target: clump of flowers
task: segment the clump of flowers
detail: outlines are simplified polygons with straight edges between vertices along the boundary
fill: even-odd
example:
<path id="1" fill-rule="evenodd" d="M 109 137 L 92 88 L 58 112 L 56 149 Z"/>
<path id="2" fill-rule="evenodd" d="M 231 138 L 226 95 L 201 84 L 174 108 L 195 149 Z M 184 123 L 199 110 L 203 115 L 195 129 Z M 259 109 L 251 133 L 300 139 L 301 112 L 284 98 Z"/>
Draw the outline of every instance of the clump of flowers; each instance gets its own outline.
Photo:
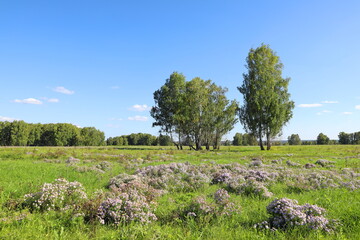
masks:
<path id="1" fill-rule="evenodd" d="M 306 163 L 304 166 L 304 168 L 309 169 L 314 168 L 317 166 L 314 164 L 310 163 Z"/>
<path id="2" fill-rule="evenodd" d="M 141 177 L 137 175 L 130 175 L 126 173 L 122 173 L 110 179 L 109 183 L 108 184 L 108 188 L 112 189 L 114 188 L 118 188 L 122 186 L 124 184 L 130 183 L 134 181 L 141 181 Z"/>
<path id="3" fill-rule="evenodd" d="M 171 163 L 169 164 L 160 165 L 154 166 L 150 166 L 139 169 L 136 174 L 147 181 L 149 185 L 157 189 L 163 189 L 171 191 L 193 191 L 202 187 L 210 183 L 211 180 L 206 171 L 205 167 L 198 166 L 187 163 Z"/>
<path id="4" fill-rule="evenodd" d="M 61 178 L 56 180 L 52 183 L 45 183 L 42 187 L 40 192 L 27 194 L 24 197 L 23 206 L 29 208 L 30 211 L 37 210 L 41 211 L 58 210 L 62 210 L 72 208 L 77 208 L 81 202 L 88 198 L 81 183 L 76 181 L 72 182 L 67 181 L 66 179 Z"/>
<path id="5" fill-rule="evenodd" d="M 95 167 L 105 172 L 106 171 L 110 170 L 111 168 L 111 163 L 107 161 L 102 161 L 104 162 L 101 162 L 97 165 Z"/>
<path id="6" fill-rule="evenodd" d="M 226 171 L 221 171 L 223 172 L 217 172 L 213 174 L 213 178 L 211 182 L 214 184 L 222 183 L 226 183 L 229 182 L 229 181 L 232 177 L 230 172 Z"/>
<path id="7" fill-rule="evenodd" d="M 264 184 L 255 180 L 250 178 L 251 179 L 249 179 L 242 183 L 240 183 L 237 181 L 230 182 L 227 187 L 233 192 L 237 194 L 243 194 L 249 196 L 257 196 L 263 198 L 268 198 L 272 196 L 273 195 L 264 185 Z"/>
<path id="8" fill-rule="evenodd" d="M 207 201 L 206 196 L 199 196 L 192 200 L 188 206 L 186 206 L 182 213 L 182 217 L 190 217 L 195 218 L 204 217 L 208 217 L 209 220 L 218 216 L 229 216 L 240 213 L 240 207 L 234 203 L 230 201 L 230 196 L 225 189 L 219 189 L 214 193 L 212 202 Z"/>
<path id="9" fill-rule="evenodd" d="M 230 201 L 230 196 L 228 192 L 224 189 L 220 189 L 215 192 L 214 197 L 215 202 L 217 205 L 217 211 L 219 215 L 225 215 L 229 216 L 235 214 L 240 213 L 240 206 L 234 204 L 236 203 Z"/>
<path id="10" fill-rule="evenodd" d="M 270 173 L 266 171 L 256 170 L 249 170 L 247 174 L 245 175 L 245 179 L 256 179 L 254 180 L 262 182 L 269 181 L 274 181 L 278 176 L 278 174 L 274 172 Z"/>
<path id="11" fill-rule="evenodd" d="M 270 203 L 267 207 L 267 211 L 271 216 L 268 220 L 261 223 L 255 225 L 256 228 L 271 229 L 284 229 L 291 228 L 297 226 L 306 226 L 311 229 L 318 230 L 332 231 L 335 226 L 335 221 L 331 219 L 331 221 L 324 217 L 326 210 L 316 205 L 305 204 L 299 206 L 297 201 L 292 199 L 283 198 L 281 199 L 276 199 Z"/>
<path id="12" fill-rule="evenodd" d="M 271 163 L 276 164 L 281 164 L 282 163 L 282 159 L 275 159 L 271 161 Z"/>
<path id="13" fill-rule="evenodd" d="M 215 192 L 214 197 L 215 202 L 219 204 L 228 202 L 230 197 L 230 196 L 226 190 L 224 189 L 220 189 Z"/>
<path id="14" fill-rule="evenodd" d="M 329 166 L 333 164 L 335 164 L 335 162 L 324 159 L 320 159 L 316 161 L 315 164 L 317 164 L 323 167 L 325 167 Z"/>
<path id="15" fill-rule="evenodd" d="M 249 167 L 260 167 L 262 165 L 262 161 L 259 159 L 253 159 L 253 160 L 249 165 Z"/>
<path id="16" fill-rule="evenodd" d="M 287 163 L 286 164 L 291 167 L 297 167 L 301 165 L 295 162 L 293 162 L 289 160 L 285 162 Z"/>
<path id="17" fill-rule="evenodd" d="M 157 220 L 157 218 L 153 212 L 154 210 L 154 203 L 147 200 L 145 196 L 138 191 L 134 189 L 129 189 L 125 192 L 120 192 L 111 197 L 109 197 L 104 201 L 100 205 L 97 211 L 97 217 L 101 224 L 112 224 L 117 225 L 120 223 L 128 223 L 134 221 L 144 223 L 148 223 Z"/>
<path id="18" fill-rule="evenodd" d="M 70 157 L 65 161 L 66 163 L 71 165 L 72 164 L 76 164 L 80 163 L 80 159 L 79 159 L 72 157 Z"/>
<path id="19" fill-rule="evenodd" d="M 313 172 L 305 174 L 301 174 L 295 177 L 294 181 L 295 182 L 287 184 L 291 187 L 300 189 L 305 190 L 311 190 L 327 188 L 335 188 L 341 186 L 337 183 L 341 181 L 341 178 L 335 174 L 331 172 L 325 171 L 321 171 L 323 172 Z"/>

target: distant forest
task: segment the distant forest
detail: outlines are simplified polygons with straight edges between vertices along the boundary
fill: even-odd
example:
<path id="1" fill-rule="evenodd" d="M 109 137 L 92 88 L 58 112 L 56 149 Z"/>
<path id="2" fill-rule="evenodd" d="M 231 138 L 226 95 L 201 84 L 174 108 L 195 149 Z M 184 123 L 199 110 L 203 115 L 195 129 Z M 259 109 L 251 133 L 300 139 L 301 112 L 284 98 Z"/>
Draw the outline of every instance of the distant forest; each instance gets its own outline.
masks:
<path id="1" fill-rule="evenodd" d="M 125 135 L 114 137 L 110 137 L 105 140 L 105 133 L 93 127 L 86 127 L 80 128 L 72 124 L 66 123 L 34 124 L 21 121 L 16 121 L 10 122 L 0 122 L 0 146 L 106 146 L 104 145 L 115 146 L 140 145 L 147 146 L 172 146 L 174 144 L 170 137 L 166 135 L 155 136 L 145 133 L 133 133 L 129 135 Z M 330 140 L 325 134 L 320 133 L 316 140 L 301 140 L 298 134 L 293 134 L 289 136 L 287 141 L 283 141 L 273 142 L 274 145 L 282 145 L 286 144 L 293 145 L 312 145 L 335 144 L 360 144 L 360 132 L 349 133 L 341 132 L 338 134 L 339 140 Z M 232 141 L 227 140 L 221 142 L 221 145 L 245 146 L 258 145 L 257 139 L 250 134 L 236 133 Z M 186 145 L 186 141 L 182 144 Z"/>
<path id="2" fill-rule="evenodd" d="M 105 141 L 105 133 L 93 127 L 86 127 L 80 128 L 72 124 L 67 123 L 33 124 L 22 121 L 17 121 L 9 122 L 5 122 L 0 122 L 0 146 L 93 146 L 116 145 L 144 145 L 153 146 L 158 145 L 165 146 L 172 145 L 170 137 L 163 135 L 157 137 L 150 134 L 139 133 L 114 137 L 110 137 Z"/>

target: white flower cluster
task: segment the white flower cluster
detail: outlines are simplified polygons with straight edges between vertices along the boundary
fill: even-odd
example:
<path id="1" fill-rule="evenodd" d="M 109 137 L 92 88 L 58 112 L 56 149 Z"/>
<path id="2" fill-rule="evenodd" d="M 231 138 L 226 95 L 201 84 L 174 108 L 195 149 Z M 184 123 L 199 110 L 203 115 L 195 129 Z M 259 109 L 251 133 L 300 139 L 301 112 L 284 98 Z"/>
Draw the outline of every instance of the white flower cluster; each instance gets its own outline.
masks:
<path id="1" fill-rule="evenodd" d="M 82 185 L 78 181 L 70 182 L 65 179 L 61 178 L 60 179 L 56 179 L 54 183 L 45 183 L 42 187 L 41 192 L 26 194 L 24 197 L 23 205 L 31 210 L 31 211 L 36 210 L 44 211 L 55 210 L 60 210 L 72 208 L 75 208 L 80 201 L 87 199 L 87 196 Z"/>

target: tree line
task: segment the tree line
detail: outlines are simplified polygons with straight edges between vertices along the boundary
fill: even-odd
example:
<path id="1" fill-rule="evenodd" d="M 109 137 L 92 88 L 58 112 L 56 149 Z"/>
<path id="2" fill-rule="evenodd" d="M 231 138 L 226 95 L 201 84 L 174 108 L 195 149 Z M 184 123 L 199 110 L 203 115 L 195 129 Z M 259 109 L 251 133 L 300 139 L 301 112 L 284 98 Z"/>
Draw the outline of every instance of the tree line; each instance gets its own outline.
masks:
<path id="1" fill-rule="evenodd" d="M 27 123 L 23 121 L 17 121 L 9 122 L 0 122 L 0 146 L 96 146 L 105 145 L 105 136 L 103 132 L 93 127 L 86 127 L 80 128 L 74 125 L 67 123 L 61 123 L 37 124 Z"/>
<path id="2" fill-rule="evenodd" d="M 292 135 L 288 137 L 288 144 L 291 145 L 315 145 L 315 144 L 319 145 L 340 144 L 360 144 L 360 131 L 358 132 L 350 133 L 340 132 L 338 135 L 338 141 L 334 140 L 330 140 L 330 138 L 326 135 L 324 133 L 320 133 L 317 137 L 317 139 L 313 141 L 302 141 L 299 136 L 298 134 L 292 134 Z"/>
<path id="3" fill-rule="evenodd" d="M 106 141 L 107 145 L 114 145 L 119 146 L 134 145 L 155 146 L 159 145 L 162 146 L 172 146 L 173 144 L 170 137 L 165 135 L 161 135 L 157 137 L 150 134 L 142 133 L 133 133 L 133 134 L 114 137 L 108 137 Z"/>
<path id="4" fill-rule="evenodd" d="M 163 146 L 169 146 L 173 145 L 169 136 L 161 135 L 157 137 L 150 134 L 142 133 L 135 133 L 128 135 L 124 135 L 116 137 L 110 137 L 105 140 L 105 136 L 103 132 L 93 127 L 86 127 L 80 128 L 72 124 L 66 123 L 33 124 L 22 121 L 16 121 L 10 122 L 6 121 L 4 122 L 0 122 L 0 146 L 93 146 L 116 145 L 120 146 L 123 145 L 141 145 L 154 146 L 158 145 Z"/>

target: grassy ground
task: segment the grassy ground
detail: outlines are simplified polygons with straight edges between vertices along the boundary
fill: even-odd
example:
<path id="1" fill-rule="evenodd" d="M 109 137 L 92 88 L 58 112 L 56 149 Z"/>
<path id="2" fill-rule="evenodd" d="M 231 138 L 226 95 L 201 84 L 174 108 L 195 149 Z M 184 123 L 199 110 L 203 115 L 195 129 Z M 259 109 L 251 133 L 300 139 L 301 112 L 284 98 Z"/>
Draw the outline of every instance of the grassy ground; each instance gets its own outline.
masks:
<path id="1" fill-rule="evenodd" d="M 135 222 L 112 225 L 103 225 L 98 222 L 87 223 L 82 216 L 75 217 L 71 211 L 53 211 L 39 212 L 17 207 L 25 194 L 38 192 L 44 183 L 50 183 L 59 178 L 80 182 L 89 196 L 100 189 L 108 191 L 107 186 L 111 178 L 121 173 L 134 174 L 137 169 L 153 165 L 169 164 L 173 162 L 216 166 L 226 164 L 238 163 L 246 169 L 273 171 L 282 174 L 289 170 L 294 174 L 307 174 L 311 172 L 346 177 L 347 181 L 359 181 L 360 163 L 360 146 L 283 146 L 273 147 L 271 151 L 261 151 L 256 147 L 224 147 L 219 151 L 193 151 L 187 150 L 179 151 L 172 147 L 76 147 L 72 148 L 58 147 L 10 147 L 0 148 L 0 239 L 166 239 L 330 239 L 360 239 L 360 193 L 358 189 L 351 189 L 344 187 L 324 187 L 313 189 L 305 185 L 309 182 L 302 183 L 292 180 L 292 182 L 278 180 L 265 185 L 273 195 L 269 198 L 263 198 L 258 196 L 230 193 L 231 199 L 237 206 L 241 206 L 241 213 L 230 216 L 220 216 L 211 218 L 185 219 L 174 217 L 174 213 L 197 196 L 201 195 L 209 197 L 218 189 L 226 185 L 209 184 L 191 191 L 171 191 L 156 198 L 157 206 L 154 213 L 159 220 L 146 224 Z M 275 231 L 254 229 L 254 225 L 270 218 L 265 207 L 274 199 L 283 197 L 295 199 L 301 204 L 310 203 L 325 208 L 329 219 L 336 219 L 341 223 L 331 234 L 320 230 L 310 230 L 301 227 Z M 310 170 L 303 167 L 307 163 L 314 164 L 319 158 L 334 162 L 329 166 L 318 165 Z M 96 171 L 95 166 L 104 161 L 110 162 L 111 168 L 103 171 Z M 254 159 L 261 160 L 262 166 L 250 167 Z M 79 163 L 66 163 L 70 156 L 81 160 Z M 352 174 L 350 179 L 349 175 L 340 175 L 346 171 Z"/>

